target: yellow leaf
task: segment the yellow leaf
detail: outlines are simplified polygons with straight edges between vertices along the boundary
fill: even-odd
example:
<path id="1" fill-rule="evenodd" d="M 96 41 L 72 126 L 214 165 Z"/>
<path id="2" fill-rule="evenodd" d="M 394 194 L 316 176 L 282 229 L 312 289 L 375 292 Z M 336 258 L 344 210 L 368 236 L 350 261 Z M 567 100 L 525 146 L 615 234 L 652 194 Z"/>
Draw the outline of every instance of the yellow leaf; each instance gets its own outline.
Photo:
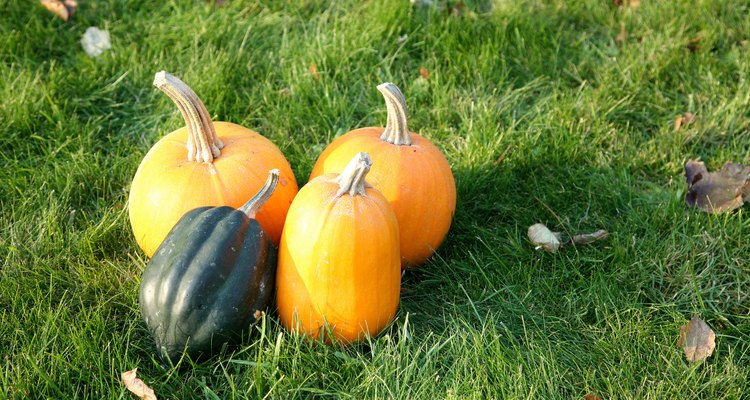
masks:
<path id="1" fill-rule="evenodd" d="M 53 13 L 65 21 L 68 21 L 70 17 L 75 11 L 77 7 L 77 3 L 76 0 L 40 0 L 40 3 L 49 11 Z"/>

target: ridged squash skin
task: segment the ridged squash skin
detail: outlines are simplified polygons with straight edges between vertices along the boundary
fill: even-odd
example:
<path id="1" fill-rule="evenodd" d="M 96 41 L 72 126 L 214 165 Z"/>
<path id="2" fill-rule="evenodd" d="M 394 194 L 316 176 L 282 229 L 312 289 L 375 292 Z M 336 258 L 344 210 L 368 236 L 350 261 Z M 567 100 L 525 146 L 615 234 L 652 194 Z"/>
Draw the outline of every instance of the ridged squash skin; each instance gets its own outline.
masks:
<path id="1" fill-rule="evenodd" d="M 154 85 L 171 99 L 180 111 L 186 126 L 176 130 L 159 140 L 149 151 L 141 162 L 132 181 L 128 201 L 128 210 L 133 233 L 138 244 L 147 256 L 151 257 L 175 224 L 186 213 L 198 207 L 221 206 L 239 207 L 265 184 L 267 170 L 279 169 L 278 188 L 255 217 L 274 242 L 278 244 L 288 208 L 298 189 L 291 167 L 277 146 L 251 129 L 229 122 L 213 122 L 206 107 L 191 88 L 177 77 L 162 70 L 155 75 Z"/>
<path id="2" fill-rule="evenodd" d="M 327 174 L 314 179 L 301 189 L 291 206 L 280 243 L 276 303 L 281 322 L 287 329 L 300 332 L 318 339 L 328 325 L 336 339 L 345 343 L 360 340 L 369 335 L 375 336 L 393 320 L 399 303 L 401 273 L 397 221 L 388 202 L 375 188 L 367 188 L 364 196 L 337 195 L 340 186 L 332 181 L 337 174 Z M 326 335 L 326 342 L 332 338 Z"/>
<path id="3" fill-rule="evenodd" d="M 223 206 L 197 208 L 184 215 L 169 233 L 148 264 L 142 278 L 139 296 L 142 316 L 156 343 L 157 353 L 162 360 L 177 363 L 185 350 L 194 360 L 215 354 L 225 343 L 236 344 L 273 300 L 276 265 L 276 251 L 272 242 L 258 222 L 237 209 Z"/>
<path id="4" fill-rule="evenodd" d="M 380 191 L 391 204 L 399 223 L 402 266 L 406 268 L 418 266 L 424 263 L 442 243 L 450 227 L 456 204 L 456 185 L 450 166 L 442 152 L 433 144 L 416 133 L 410 132 L 411 145 L 395 145 L 380 139 L 384 128 L 368 127 L 354 130 L 334 140 L 319 157 L 311 173 L 311 179 L 323 174 L 341 172 L 353 156 L 359 152 L 368 152 L 373 160 L 373 165 L 367 177 L 367 182 Z"/>
<path id="5" fill-rule="evenodd" d="M 278 244 L 288 208 L 298 189 L 294 175 L 288 162 L 276 145 L 264 137 L 251 130 L 236 124 L 218 121 L 213 123 L 219 137 L 224 143 L 221 155 L 210 163 L 190 161 L 186 158 L 187 128 L 180 128 L 159 140 L 150 150 L 141 162 L 131 184 L 128 207 L 132 230 L 136 240 L 147 256 L 151 257 L 174 225 L 185 213 L 197 207 L 212 206 L 222 206 L 239 207 L 262 187 L 269 169 L 278 168 L 281 172 L 277 189 L 256 217 L 274 242 Z"/>
<path id="6" fill-rule="evenodd" d="M 354 155 L 360 152 L 368 153 L 372 160 L 372 168 L 367 177 L 367 181 L 380 191 L 390 203 L 398 219 L 402 268 L 416 267 L 424 263 L 439 247 L 448 233 L 456 207 L 456 189 L 455 182 L 449 163 L 441 151 L 427 139 L 409 130 L 407 120 L 407 111 L 405 99 L 399 88 L 391 83 L 383 83 L 377 87 L 384 97 L 388 116 L 386 127 L 369 127 L 353 130 L 334 140 L 319 157 L 312 171 L 310 179 L 326 173 L 340 173 Z"/>

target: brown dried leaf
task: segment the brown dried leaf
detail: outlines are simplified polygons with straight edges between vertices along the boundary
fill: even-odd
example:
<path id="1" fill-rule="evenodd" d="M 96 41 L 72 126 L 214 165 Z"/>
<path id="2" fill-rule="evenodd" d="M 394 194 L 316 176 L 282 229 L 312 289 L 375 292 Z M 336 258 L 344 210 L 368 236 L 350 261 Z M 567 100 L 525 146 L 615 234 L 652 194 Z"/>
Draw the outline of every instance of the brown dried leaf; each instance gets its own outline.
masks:
<path id="1" fill-rule="evenodd" d="M 603 400 L 602 398 L 596 395 L 590 393 L 586 395 L 585 394 L 584 400 Z"/>
<path id="2" fill-rule="evenodd" d="M 578 234 L 572 237 L 572 242 L 579 244 L 588 244 L 592 243 L 596 241 L 603 240 L 608 238 L 609 234 L 606 230 L 597 230 L 596 232 L 585 234 Z"/>
<path id="3" fill-rule="evenodd" d="M 686 46 L 691 52 L 695 52 L 699 50 L 700 48 L 700 43 L 702 39 L 700 35 L 694 35 L 688 42 L 687 46 Z"/>
<path id="4" fill-rule="evenodd" d="M 686 357 L 689 362 L 701 362 L 713 354 L 715 347 L 715 334 L 702 319 L 696 316 L 686 325 L 683 325 L 680 329 L 680 337 L 678 341 L 678 347 L 682 347 Z"/>
<path id="5" fill-rule="evenodd" d="M 543 223 L 538 223 L 529 227 L 527 233 L 528 237 L 533 244 L 537 246 L 537 249 L 543 249 L 551 253 L 555 253 L 562 245 L 561 233 L 550 231 Z"/>
<path id="6" fill-rule="evenodd" d="M 689 125 L 695 122 L 696 120 L 695 114 L 689 112 L 685 112 L 685 113 L 677 117 L 674 122 L 674 132 L 680 131 L 681 127 Z"/>
<path id="7" fill-rule="evenodd" d="M 140 379 L 136 377 L 137 369 L 136 367 L 135 369 L 128 371 L 122 373 L 121 376 L 123 383 L 127 389 L 144 400 L 158 400 L 153 390 Z"/>
<path id="8" fill-rule="evenodd" d="M 683 116 L 681 115 L 677 117 L 674 122 L 674 131 L 676 132 L 680 130 L 683 124 L 684 120 Z"/>
<path id="9" fill-rule="evenodd" d="M 454 16 L 459 16 L 462 12 L 465 6 L 465 5 L 462 0 L 458 0 L 453 6 L 451 9 L 451 14 Z"/>
<path id="10" fill-rule="evenodd" d="M 320 80 L 320 77 L 317 69 L 314 63 L 311 63 L 309 68 L 315 80 Z"/>
<path id="11" fill-rule="evenodd" d="M 618 44 L 622 44 L 623 43 L 627 40 L 628 34 L 625 27 L 625 23 L 621 21 L 620 24 L 620 31 L 618 35 L 616 36 L 615 40 Z"/>
<path id="12" fill-rule="evenodd" d="M 40 0 L 40 3 L 49 11 L 53 13 L 65 21 L 68 21 L 77 8 L 77 4 L 76 0 Z"/>
<path id="13" fill-rule="evenodd" d="M 690 112 L 685 112 L 683 115 L 683 121 L 685 125 L 688 125 L 694 123 L 696 120 L 696 115 Z"/>
<path id="14" fill-rule="evenodd" d="M 710 214 L 726 212 L 741 207 L 750 196 L 750 166 L 728 162 L 717 172 L 709 173 L 703 162 L 689 160 L 685 167 L 685 172 L 688 188 L 685 200 L 688 206 L 697 208 Z"/>
<path id="15" fill-rule="evenodd" d="M 613 2 L 616 7 L 626 7 L 634 9 L 636 9 L 640 7 L 640 0 L 614 0 Z"/>
<path id="16" fill-rule="evenodd" d="M 426 79 L 424 80 L 428 80 L 430 79 L 430 75 L 428 70 L 424 67 L 420 67 L 419 72 L 422 78 Z"/>

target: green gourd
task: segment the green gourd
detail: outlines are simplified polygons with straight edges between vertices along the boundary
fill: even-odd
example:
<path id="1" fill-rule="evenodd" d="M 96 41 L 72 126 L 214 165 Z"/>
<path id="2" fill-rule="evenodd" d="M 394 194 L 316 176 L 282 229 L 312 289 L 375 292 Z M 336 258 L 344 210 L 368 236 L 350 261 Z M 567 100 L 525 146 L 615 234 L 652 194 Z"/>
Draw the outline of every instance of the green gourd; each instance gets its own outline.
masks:
<path id="1" fill-rule="evenodd" d="M 156 343 L 157 353 L 163 361 L 176 363 L 185 352 L 194 360 L 213 355 L 226 344 L 237 344 L 272 301 L 275 281 L 277 251 L 268 235 L 254 218 L 255 214 L 276 188 L 279 176 L 279 170 L 272 170 L 263 188 L 240 209 L 225 206 L 217 207 L 200 207 L 186 213 L 171 230 L 145 269 L 141 282 L 139 298 L 142 316 Z"/>

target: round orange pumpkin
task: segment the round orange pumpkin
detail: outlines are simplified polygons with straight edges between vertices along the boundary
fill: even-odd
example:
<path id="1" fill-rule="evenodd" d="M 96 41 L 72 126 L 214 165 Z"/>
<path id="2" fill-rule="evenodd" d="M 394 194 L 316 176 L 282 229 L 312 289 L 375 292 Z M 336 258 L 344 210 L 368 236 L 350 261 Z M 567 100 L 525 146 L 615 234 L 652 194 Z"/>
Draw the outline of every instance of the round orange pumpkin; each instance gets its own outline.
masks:
<path id="1" fill-rule="evenodd" d="M 256 218 L 274 243 L 278 244 L 288 209 L 298 189 L 291 167 L 279 149 L 269 140 L 249 129 L 229 122 L 212 122 L 204 105 L 192 90 L 177 77 L 163 71 L 156 74 L 154 85 L 168 95 L 179 108 L 187 126 L 166 135 L 153 146 L 142 161 L 132 181 L 128 204 L 131 226 L 137 242 L 147 256 L 151 257 L 176 222 L 187 212 L 198 207 L 227 205 L 238 209 L 264 185 L 268 170 L 280 169 L 279 185 L 272 196 L 257 214 Z"/>
<path id="2" fill-rule="evenodd" d="M 366 154 L 361 153 L 356 155 L 341 174 L 328 174 L 317 177 L 302 188 L 290 207 L 279 248 L 276 301 L 281 322 L 288 330 L 296 330 L 317 339 L 329 328 L 336 339 L 346 343 L 377 334 L 393 320 L 399 301 L 401 272 L 400 265 L 397 221 L 390 205 L 383 195 L 365 183 L 365 177 L 372 162 Z M 325 340 L 330 341 L 331 337 L 326 335 Z"/>
<path id="3" fill-rule="evenodd" d="M 384 95 L 387 109 L 387 127 L 367 127 L 354 130 L 343 135 L 332 142 L 319 157 L 311 174 L 311 179 L 322 174 L 342 171 L 353 155 L 360 151 L 369 153 L 373 161 L 373 166 L 367 181 L 380 191 L 392 205 L 399 224 L 402 267 L 406 268 L 420 265 L 430 257 L 443 241 L 450 227 L 456 204 L 456 189 L 453 174 L 445 157 L 439 149 L 427 139 L 409 130 L 407 124 L 407 112 L 405 100 L 400 90 L 393 83 L 385 83 L 378 86 L 378 90 Z"/>

